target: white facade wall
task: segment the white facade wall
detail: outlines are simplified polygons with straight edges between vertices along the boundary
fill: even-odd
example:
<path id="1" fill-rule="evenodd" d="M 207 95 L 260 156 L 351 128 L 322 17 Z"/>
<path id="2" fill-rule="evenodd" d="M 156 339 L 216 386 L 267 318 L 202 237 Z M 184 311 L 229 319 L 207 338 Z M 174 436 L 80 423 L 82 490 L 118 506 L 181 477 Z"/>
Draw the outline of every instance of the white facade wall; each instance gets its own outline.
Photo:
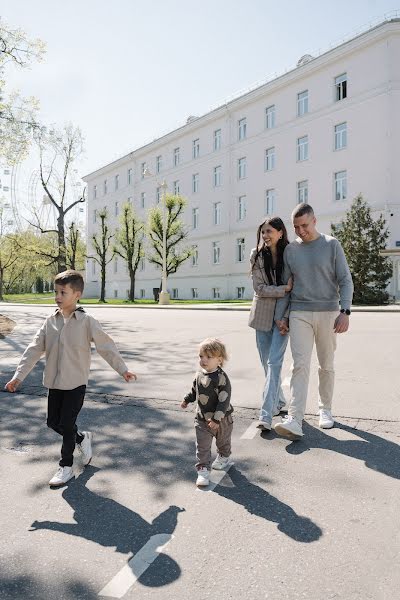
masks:
<path id="1" fill-rule="evenodd" d="M 198 289 L 198 298 L 213 299 L 213 288 L 219 289 L 220 298 L 237 298 L 239 288 L 244 288 L 246 299 L 252 296 L 248 257 L 255 240 L 257 227 L 266 215 L 266 189 L 275 189 L 274 214 L 283 217 L 292 238 L 290 214 L 297 201 L 297 183 L 304 180 L 308 181 L 308 201 L 316 211 L 320 231 L 330 233 L 330 224 L 340 220 L 357 194 L 362 193 L 377 215 L 384 212 L 391 234 L 388 247 L 395 247 L 400 240 L 400 170 L 397 166 L 400 134 L 400 22 L 394 21 L 381 25 L 370 31 L 210 113 L 205 115 L 87 176 L 88 192 L 88 242 L 98 226 L 93 221 L 93 210 L 108 206 L 110 228 L 116 227 L 115 202 L 121 204 L 132 196 L 134 209 L 145 221 L 148 209 L 156 204 L 156 184 L 166 179 L 169 192 L 173 193 L 173 181 L 179 181 L 180 192 L 188 201 L 184 219 L 190 231 L 189 242 L 198 246 L 198 266 L 192 266 L 191 258 L 168 281 L 169 292 L 178 288 L 179 298 L 192 298 L 192 288 Z M 118 272 L 114 272 L 113 262 L 108 267 L 106 296 L 125 298 L 129 280 L 122 259 L 118 259 Z M 146 261 L 144 271 L 137 271 L 136 295 L 144 288 L 146 298 L 152 298 L 152 289 L 159 286 L 161 273 Z M 347 198 L 339 201 L 334 196 L 334 174 L 340 171 L 347 172 Z M 87 270 L 86 295 L 99 294 L 99 268 L 94 275 L 90 259 Z M 334 148 L 334 126 L 347 123 L 347 146 L 339 151 Z M 347 98 L 335 102 L 335 77 L 347 73 Z M 308 113 L 297 117 L 297 94 L 308 89 Z M 297 161 L 297 138 L 308 136 L 308 160 Z M 275 169 L 265 172 L 265 150 L 275 147 Z M 275 104 L 275 128 L 266 129 L 265 108 Z M 245 238 L 245 261 L 237 261 L 237 238 Z M 246 218 L 238 220 L 238 199 L 246 195 Z M 213 264 L 212 242 L 220 242 L 221 264 Z M 213 204 L 221 202 L 221 223 L 213 224 Z M 238 161 L 246 158 L 246 178 L 238 180 Z M 238 140 L 238 122 L 246 118 L 246 138 Z M 221 186 L 213 187 L 214 167 L 221 167 Z M 214 131 L 221 129 L 221 149 L 213 150 Z M 144 162 L 155 176 L 146 179 L 141 178 L 141 166 Z M 192 229 L 192 208 L 199 208 L 198 229 Z M 199 139 L 199 158 L 192 158 L 192 143 Z M 400 282 L 398 276 L 392 282 L 390 292 L 398 295 Z M 199 178 L 199 191 L 192 193 L 192 178 L 195 173 Z M 174 150 L 180 147 L 180 165 L 173 166 Z M 162 171 L 156 175 L 156 157 L 162 155 Z M 127 185 L 127 168 L 133 168 L 133 184 Z M 141 207 L 141 192 L 146 194 L 145 208 Z M 114 189 L 115 175 L 119 175 L 119 190 Z M 108 182 L 107 194 L 102 193 L 105 178 Z M 97 188 L 97 200 L 92 196 L 95 184 Z"/>

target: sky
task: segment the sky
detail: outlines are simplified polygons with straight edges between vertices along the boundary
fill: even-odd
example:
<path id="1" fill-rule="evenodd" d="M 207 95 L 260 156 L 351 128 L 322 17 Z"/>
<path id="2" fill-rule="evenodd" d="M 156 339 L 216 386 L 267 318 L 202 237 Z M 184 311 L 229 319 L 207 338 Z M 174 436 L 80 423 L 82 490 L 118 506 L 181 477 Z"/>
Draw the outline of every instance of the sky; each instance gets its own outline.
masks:
<path id="1" fill-rule="evenodd" d="M 79 174 L 83 176 L 185 123 L 189 115 L 201 115 L 250 88 L 293 67 L 301 56 L 307 53 L 315 55 L 366 29 L 392 11 L 400 10 L 400 0 L 273 0 L 113 0 L 1 0 L 0 17 L 11 26 L 23 28 L 31 38 L 40 38 L 47 44 L 44 62 L 34 64 L 30 70 L 8 69 L 6 75 L 8 89 L 18 88 L 24 96 L 36 96 L 40 101 L 40 121 L 61 127 L 68 121 L 80 127 L 85 139 L 85 154 L 79 165 Z"/>

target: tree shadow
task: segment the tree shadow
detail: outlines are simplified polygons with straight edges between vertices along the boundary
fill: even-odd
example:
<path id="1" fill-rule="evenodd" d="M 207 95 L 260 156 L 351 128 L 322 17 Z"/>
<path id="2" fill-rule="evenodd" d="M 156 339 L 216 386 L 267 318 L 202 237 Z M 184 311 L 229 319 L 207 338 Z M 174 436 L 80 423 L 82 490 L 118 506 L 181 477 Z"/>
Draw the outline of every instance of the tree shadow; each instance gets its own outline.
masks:
<path id="1" fill-rule="evenodd" d="M 400 479 L 400 445 L 369 432 L 335 421 L 335 428 L 351 433 L 361 439 L 342 440 L 338 440 L 334 437 L 322 429 L 311 426 L 308 422 L 303 422 L 304 437 L 297 441 L 293 442 L 286 446 L 286 451 L 291 454 L 298 455 L 313 448 L 319 448 L 328 450 L 363 461 L 366 467 L 383 474 L 396 479 Z"/>
<path id="2" fill-rule="evenodd" d="M 31 526 L 31 531 L 45 530 L 56 531 L 88 540 L 105 547 L 115 547 L 115 551 L 124 554 L 132 553 L 133 557 L 153 536 L 159 534 L 172 534 L 177 526 L 177 518 L 179 513 L 185 510 L 176 506 L 171 506 L 149 523 L 137 513 L 112 499 L 98 494 L 87 488 L 87 481 L 100 469 L 89 465 L 79 477 L 63 489 L 62 496 L 73 510 L 73 517 L 77 523 L 62 523 L 54 521 L 34 521 Z M 142 584 L 153 587 L 158 587 L 172 583 L 180 576 L 181 571 L 179 565 L 175 561 L 165 554 L 160 554 L 157 558 L 139 579 Z"/>
<path id="3" fill-rule="evenodd" d="M 276 498 L 260 487 L 249 481 L 239 469 L 231 467 L 228 474 L 235 487 L 226 487 L 222 485 L 217 486 L 214 491 L 221 496 L 243 506 L 250 514 L 255 515 L 269 521 L 277 523 L 278 530 L 298 542 L 309 543 L 316 541 L 322 536 L 322 532 L 321 528 L 308 518 L 297 514 L 291 507 Z"/>

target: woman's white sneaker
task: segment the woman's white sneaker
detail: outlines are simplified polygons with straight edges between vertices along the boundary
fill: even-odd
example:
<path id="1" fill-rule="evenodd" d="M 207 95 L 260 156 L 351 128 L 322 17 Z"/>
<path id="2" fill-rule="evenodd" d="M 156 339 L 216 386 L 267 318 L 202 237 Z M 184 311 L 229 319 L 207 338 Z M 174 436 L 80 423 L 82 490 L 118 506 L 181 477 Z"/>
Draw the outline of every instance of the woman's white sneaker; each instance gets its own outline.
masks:
<path id="1" fill-rule="evenodd" d="M 88 465 L 92 458 L 92 439 L 93 435 L 92 432 L 87 431 L 83 431 L 82 434 L 84 438 L 80 444 L 77 444 L 77 447 L 80 452 L 82 456 L 82 460 L 84 465 Z"/>
<path id="2" fill-rule="evenodd" d="M 299 424 L 293 417 L 288 415 L 282 422 L 276 424 L 274 427 L 275 432 L 280 435 L 287 438 L 292 440 L 296 440 L 302 437 L 303 435 L 302 427 Z"/>
<path id="3" fill-rule="evenodd" d="M 210 474 L 207 468 L 205 467 L 200 467 L 197 472 L 197 475 L 196 486 L 200 487 L 204 487 L 209 485 L 209 480 Z"/>
<path id="4" fill-rule="evenodd" d="M 273 426 L 269 423 L 265 421 L 259 420 L 257 424 L 257 428 L 262 430 L 265 431 L 270 431 L 272 427 Z"/>
<path id="5" fill-rule="evenodd" d="M 212 464 L 212 468 L 218 470 L 224 470 L 234 464 L 230 457 L 224 457 L 219 454 L 218 454 L 216 458 L 213 462 Z"/>
<path id="6" fill-rule="evenodd" d="M 69 481 L 74 475 L 73 468 L 68 466 L 62 467 L 60 466 L 58 470 L 54 476 L 49 480 L 49 485 L 53 487 L 57 487 L 63 485 Z"/>
<path id="7" fill-rule="evenodd" d="M 320 416 L 319 417 L 319 427 L 325 429 L 329 429 L 334 427 L 334 420 L 332 416 L 332 414 L 330 410 L 322 409 L 319 412 Z"/>

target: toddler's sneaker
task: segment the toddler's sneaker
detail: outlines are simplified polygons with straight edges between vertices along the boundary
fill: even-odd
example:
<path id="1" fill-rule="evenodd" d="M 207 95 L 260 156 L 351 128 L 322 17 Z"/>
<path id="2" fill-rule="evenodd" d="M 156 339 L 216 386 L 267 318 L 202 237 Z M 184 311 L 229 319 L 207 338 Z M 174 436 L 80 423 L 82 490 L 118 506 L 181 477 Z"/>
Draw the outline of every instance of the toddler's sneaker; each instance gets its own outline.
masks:
<path id="1" fill-rule="evenodd" d="M 329 429 L 334 427 L 334 420 L 332 416 L 332 414 L 330 410 L 322 409 L 319 412 L 320 415 L 319 420 L 319 427 L 325 429 Z"/>
<path id="2" fill-rule="evenodd" d="M 218 454 L 216 458 L 213 462 L 212 464 L 212 468 L 218 470 L 224 470 L 234 464 L 230 457 L 224 457 L 219 454 Z"/>
<path id="3" fill-rule="evenodd" d="M 77 447 L 80 452 L 82 456 L 82 460 L 84 465 L 88 465 L 92 458 L 92 439 L 93 435 L 92 432 L 87 431 L 83 431 L 82 434 L 84 438 L 80 444 L 77 444 Z"/>
<path id="4" fill-rule="evenodd" d="M 49 480 L 49 485 L 53 487 L 58 487 L 63 485 L 69 481 L 74 475 L 73 468 L 68 466 L 62 467 L 60 466 L 58 470 L 54 476 Z"/>
<path id="5" fill-rule="evenodd" d="M 276 424 L 274 428 L 276 433 L 291 440 L 296 440 L 302 437 L 303 435 L 302 427 L 298 423 L 292 416 L 288 416 L 281 422 Z"/>
<path id="6" fill-rule="evenodd" d="M 257 428 L 258 428 L 265 431 L 270 431 L 272 426 L 271 424 L 265 421 L 261 420 L 259 420 L 257 424 Z"/>
<path id="7" fill-rule="evenodd" d="M 207 468 L 205 467 L 200 467 L 197 471 L 197 475 L 196 486 L 200 487 L 204 487 L 209 485 L 209 480 L 210 474 Z"/>

